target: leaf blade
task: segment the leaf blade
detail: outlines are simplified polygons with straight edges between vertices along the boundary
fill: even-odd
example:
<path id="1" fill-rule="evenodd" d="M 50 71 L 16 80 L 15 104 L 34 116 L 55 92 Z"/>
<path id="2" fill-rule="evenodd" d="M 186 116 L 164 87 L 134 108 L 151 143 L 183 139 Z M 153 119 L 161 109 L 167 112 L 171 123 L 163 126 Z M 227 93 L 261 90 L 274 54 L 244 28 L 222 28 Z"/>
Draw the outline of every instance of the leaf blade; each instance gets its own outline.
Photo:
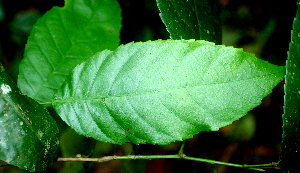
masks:
<path id="1" fill-rule="evenodd" d="M 58 128 L 55 122 L 45 108 L 44 108 L 36 102 L 20 93 L 17 87 L 9 75 L 5 71 L 1 63 L 0 65 L 0 83 L 1 87 L 0 110 L 0 159 L 8 163 L 30 171 L 44 171 L 48 166 L 52 164 L 53 160 L 56 156 L 59 147 L 58 132 Z"/>
<path id="2" fill-rule="evenodd" d="M 170 38 L 175 40 L 184 39 L 188 40 L 189 39 L 204 40 L 208 41 L 213 42 L 220 45 L 222 43 L 221 36 L 221 22 L 217 12 L 216 1 L 207 0 L 189 1 L 167 0 L 156 0 L 160 11 L 160 16 L 167 29 L 170 34 Z"/>
<path id="3" fill-rule="evenodd" d="M 284 74 L 284 68 L 275 66 L 258 59 L 252 54 L 246 53 L 239 49 L 229 48 L 222 46 L 216 46 L 211 42 L 188 40 L 190 41 L 160 41 L 137 43 L 131 43 L 120 47 L 114 52 L 106 51 L 96 55 L 77 67 L 67 81 L 53 98 L 53 106 L 61 117 L 65 121 L 80 134 L 91 136 L 103 142 L 109 142 L 119 144 L 126 142 L 141 143 L 167 144 L 173 141 L 186 139 L 202 131 L 216 130 L 235 121 L 256 106 L 260 104 L 260 100 L 265 96 L 270 93 L 272 88 L 281 80 Z M 225 114 L 232 114 L 230 117 Z"/>
<path id="4" fill-rule="evenodd" d="M 114 50 L 119 45 L 120 41 L 119 37 L 121 25 L 121 11 L 119 5 L 115 0 L 105 1 L 99 1 L 91 2 L 86 0 L 82 1 L 76 0 L 66 0 L 66 4 L 64 8 L 54 7 L 49 11 L 37 22 L 32 31 L 25 49 L 24 58 L 20 65 L 20 74 L 18 78 L 18 85 L 22 92 L 40 102 L 50 102 L 53 95 L 61 85 L 69 73 L 77 65 L 81 63 L 94 54 L 105 49 L 109 49 Z"/>
<path id="5" fill-rule="evenodd" d="M 300 29 L 300 13 L 299 9 L 300 5 L 298 0 L 298 9 L 295 17 L 293 23 L 293 29 L 291 33 L 291 43 L 289 44 L 289 48 L 288 57 L 286 63 L 286 74 L 284 92 L 285 90 L 284 101 L 284 113 L 282 117 L 283 124 L 282 128 L 283 132 L 282 137 L 282 147 L 279 162 L 279 166 L 283 172 L 299 172 L 299 167 L 298 161 L 300 158 L 299 152 L 300 138 L 299 132 L 300 114 L 299 116 L 300 108 L 299 104 L 300 102 L 300 96 L 299 98 L 300 90 L 300 69 L 299 71 L 300 63 L 300 53 L 299 49 L 300 45 L 299 37 Z"/>

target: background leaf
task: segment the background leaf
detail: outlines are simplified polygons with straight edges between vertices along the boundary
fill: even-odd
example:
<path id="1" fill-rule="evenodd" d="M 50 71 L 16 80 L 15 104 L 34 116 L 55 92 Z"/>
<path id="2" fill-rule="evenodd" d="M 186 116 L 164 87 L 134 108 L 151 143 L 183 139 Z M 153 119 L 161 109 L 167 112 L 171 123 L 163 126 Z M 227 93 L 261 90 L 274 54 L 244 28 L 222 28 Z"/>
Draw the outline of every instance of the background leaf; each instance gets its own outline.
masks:
<path id="1" fill-rule="evenodd" d="M 293 41 L 290 43 L 288 57 L 286 65 L 285 91 L 284 102 L 283 127 L 283 134 L 282 149 L 280 159 L 280 165 L 281 169 L 285 172 L 299 172 L 300 166 L 299 167 L 300 153 L 300 117 L 300 13 L 299 9 L 300 5 L 299 3 L 297 3 L 298 7 L 297 13 L 293 23 L 293 28 L 291 36 Z"/>
<path id="2" fill-rule="evenodd" d="M 117 0 L 94 1 L 84 0 L 67 0 L 64 8 L 54 7 L 49 11 L 37 22 L 32 31 L 25 49 L 24 58 L 20 65 L 20 74 L 18 78 L 18 86 L 22 92 L 33 98 L 39 102 L 45 102 L 50 101 L 53 95 L 61 85 L 69 73 L 77 65 L 81 63 L 96 53 L 105 49 L 114 50 L 119 44 L 119 34 L 121 26 L 121 11 Z"/>
<path id="3" fill-rule="evenodd" d="M 275 66 L 257 58 L 252 54 L 244 52 L 240 49 L 235 49 L 231 47 L 217 46 L 210 42 L 189 40 L 190 41 L 160 41 L 137 43 L 132 43 L 119 47 L 115 52 L 105 51 L 94 56 L 75 68 L 73 72 L 53 99 L 53 106 L 63 120 L 80 134 L 92 137 L 103 142 L 119 144 L 130 142 L 137 144 L 147 143 L 160 144 L 167 144 L 173 141 L 187 139 L 201 131 L 216 130 L 233 122 L 261 103 L 261 99 L 271 92 L 273 87 L 284 77 L 284 67 Z"/>
<path id="4" fill-rule="evenodd" d="M 217 11 L 217 1 L 213 0 L 161 0 L 157 0 L 157 4 L 161 12 L 160 16 L 170 34 L 171 39 L 177 40 L 180 39 L 189 39 L 204 40 L 217 43 L 215 44 L 222 44 L 221 36 L 222 32 L 221 22 Z"/>
<path id="5" fill-rule="evenodd" d="M 0 63 L 0 89 L 1 93 L 0 104 L 0 159 L 8 163 L 30 171 L 43 171 L 47 166 L 51 165 L 54 158 L 59 148 L 58 129 L 55 122 L 44 107 L 33 100 L 22 94 L 20 92 L 16 85 L 11 78 L 5 71 Z"/>
<path id="6" fill-rule="evenodd" d="M 72 129 L 69 126 L 61 135 L 60 139 L 61 143 L 60 142 L 62 156 L 60 156 L 66 158 L 71 157 L 82 157 L 89 157 L 95 148 L 96 141 L 92 138 L 88 138 L 78 134 Z M 88 172 L 89 163 L 90 164 L 94 164 L 90 162 L 65 162 L 63 168 L 58 172 L 63 173 L 72 173 L 76 172 L 77 173 L 81 173 Z"/>

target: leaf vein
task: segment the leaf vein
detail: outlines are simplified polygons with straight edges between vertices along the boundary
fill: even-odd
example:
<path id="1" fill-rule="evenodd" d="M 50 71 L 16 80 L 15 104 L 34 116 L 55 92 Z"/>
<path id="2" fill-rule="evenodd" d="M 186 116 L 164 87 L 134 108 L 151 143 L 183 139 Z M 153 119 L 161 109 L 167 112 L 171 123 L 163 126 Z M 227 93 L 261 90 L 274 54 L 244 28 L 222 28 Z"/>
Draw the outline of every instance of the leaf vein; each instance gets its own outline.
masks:
<path id="1" fill-rule="evenodd" d="M 125 97 L 141 95 L 155 94 L 157 93 L 169 91 L 175 90 L 179 90 L 189 88 L 202 87 L 200 86 L 210 85 L 229 84 L 231 83 L 244 81 L 248 80 L 252 80 L 258 78 L 262 78 L 262 76 L 257 76 L 259 77 L 255 77 L 246 79 L 237 80 L 233 81 L 229 81 L 214 83 L 201 84 L 197 85 L 189 86 L 185 86 L 174 88 L 170 88 L 159 90 L 142 92 L 140 93 L 134 92 L 136 93 L 129 93 L 125 94 L 113 95 L 109 94 L 105 96 L 88 97 L 82 98 L 77 98 L 63 99 L 59 100 L 59 99 L 52 101 L 57 103 L 60 102 L 72 102 L 76 101 L 93 100 L 100 100 L 103 98 L 112 98 Z M 275 75 L 271 73 L 263 76 Z"/>
<path id="2" fill-rule="evenodd" d="M 90 113 L 91 116 L 90 116 L 94 122 L 94 124 L 96 124 L 98 128 L 102 133 L 104 136 L 105 134 L 105 137 L 111 140 L 113 140 L 111 138 L 107 136 L 107 135 L 103 130 L 103 128 L 100 128 L 104 126 L 101 126 L 101 123 L 95 123 L 98 121 L 95 121 L 95 117 L 92 115 L 94 115 L 89 106 L 89 104 L 87 104 L 86 102 L 84 103 L 86 108 L 87 108 L 89 113 Z"/>
<path id="3" fill-rule="evenodd" d="M 169 135 L 164 131 L 162 129 L 161 131 L 157 130 L 157 129 L 156 127 L 152 125 L 143 118 L 142 117 L 135 109 L 131 103 L 128 99 L 129 98 L 125 97 L 126 100 L 130 106 L 130 107 L 134 112 L 135 116 L 136 114 L 138 118 L 148 126 L 151 128 L 149 129 L 155 130 L 157 133 L 164 134 L 167 136 L 171 136 Z M 147 134 L 146 136 L 148 136 Z"/>

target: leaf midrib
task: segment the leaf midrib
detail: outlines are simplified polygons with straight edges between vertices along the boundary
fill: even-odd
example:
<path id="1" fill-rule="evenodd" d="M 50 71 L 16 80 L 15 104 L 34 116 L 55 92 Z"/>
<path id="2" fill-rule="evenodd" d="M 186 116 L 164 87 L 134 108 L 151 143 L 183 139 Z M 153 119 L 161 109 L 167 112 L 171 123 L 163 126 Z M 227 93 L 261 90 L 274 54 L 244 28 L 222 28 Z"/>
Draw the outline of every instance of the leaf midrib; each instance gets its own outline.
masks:
<path id="1" fill-rule="evenodd" d="M 268 73 L 270 74 L 266 74 L 266 75 L 249 78 L 237 80 L 227 81 L 226 82 L 210 83 L 190 86 L 185 86 L 174 88 L 164 89 L 160 90 L 156 90 L 138 93 L 137 92 L 133 93 L 123 94 L 117 95 L 103 96 L 89 97 L 85 97 L 79 98 L 69 97 L 69 99 L 66 99 L 52 100 L 52 103 L 62 103 L 73 102 L 77 102 L 91 100 L 99 100 L 111 98 L 126 97 L 136 96 L 143 95 L 149 95 L 153 94 L 166 92 L 170 91 L 179 90 L 198 87 L 206 85 L 211 85 L 226 84 L 243 81 L 256 79 L 257 78 L 263 78 L 267 76 L 275 76 L 280 73 Z"/>

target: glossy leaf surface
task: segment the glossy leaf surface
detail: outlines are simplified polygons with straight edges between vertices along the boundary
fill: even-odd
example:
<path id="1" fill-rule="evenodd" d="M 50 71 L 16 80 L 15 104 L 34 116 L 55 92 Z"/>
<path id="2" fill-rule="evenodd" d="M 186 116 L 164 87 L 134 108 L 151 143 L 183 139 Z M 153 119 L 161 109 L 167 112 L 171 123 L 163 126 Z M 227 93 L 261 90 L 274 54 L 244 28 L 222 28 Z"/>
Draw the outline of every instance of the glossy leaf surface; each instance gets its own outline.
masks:
<path id="1" fill-rule="evenodd" d="M 283 135 L 282 148 L 279 165 L 284 172 L 288 172 L 292 173 L 295 172 L 299 172 L 300 166 L 299 167 L 300 153 L 300 117 L 300 13 L 299 8 L 300 6 L 298 2 L 298 8 L 297 12 L 296 17 L 293 22 L 293 28 L 291 36 L 293 41 L 290 43 L 288 57 L 286 65 L 285 91 L 284 102 L 283 127 Z"/>
<path id="2" fill-rule="evenodd" d="M 55 122 L 44 107 L 33 100 L 22 94 L 20 92 L 16 85 L 11 78 L 5 71 L 1 64 L 0 67 L 0 139 L 0 159 L 8 163 L 30 171 L 44 171 L 48 166 L 52 164 L 53 159 L 54 159 L 59 148 L 58 129 Z"/>
<path id="3" fill-rule="evenodd" d="M 244 115 L 253 108 L 259 105 L 261 101 L 284 76 L 284 67 L 273 65 L 257 58 L 252 54 L 231 47 L 217 46 L 210 42 L 189 40 L 169 40 L 165 41 L 160 40 L 152 42 L 132 43 L 120 47 L 115 51 L 105 51 L 94 56 L 75 68 L 60 90 L 54 95 L 53 102 L 54 108 L 64 121 L 80 134 L 92 137 L 103 142 L 108 142 L 119 144 L 130 142 L 137 144 L 147 143 L 160 144 L 167 144 L 173 141 L 190 138 L 201 131 L 217 130 L 222 127 L 230 124 Z"/>
<path id="4" fill-rule="evenodd" d="M 117 48 L 120 41 L 119 37 L 121 25 L 121 11 L 117 0 L 103 0 L 99 1 L 81 0 L 67 0 L 64 8 L 55 7 L 46 13 L 36 24 L 33 29 L 29 38 L 25 49 L 24 58 L 20 65 L 20 74 L 18 78 L 18 86 L 22 92 L 39 102 L 51 101 L 53 95 L 76 65 L 80 64 L 97 52 L 107 49 L 113 50 Z"/>
<path id="5" fill-rule="evenodd" d="M 166 26 L 172 40 L 186 39 L 207 40 L 205 41 L 215 42 L 217 45 L 222 43 L 221 38 L 222 30 L 221 23 L 220 19 L 218 15 L 217 4 L 217 0 L 156 0 L 160 11 L 160 16 L 162 20 Z"/>

